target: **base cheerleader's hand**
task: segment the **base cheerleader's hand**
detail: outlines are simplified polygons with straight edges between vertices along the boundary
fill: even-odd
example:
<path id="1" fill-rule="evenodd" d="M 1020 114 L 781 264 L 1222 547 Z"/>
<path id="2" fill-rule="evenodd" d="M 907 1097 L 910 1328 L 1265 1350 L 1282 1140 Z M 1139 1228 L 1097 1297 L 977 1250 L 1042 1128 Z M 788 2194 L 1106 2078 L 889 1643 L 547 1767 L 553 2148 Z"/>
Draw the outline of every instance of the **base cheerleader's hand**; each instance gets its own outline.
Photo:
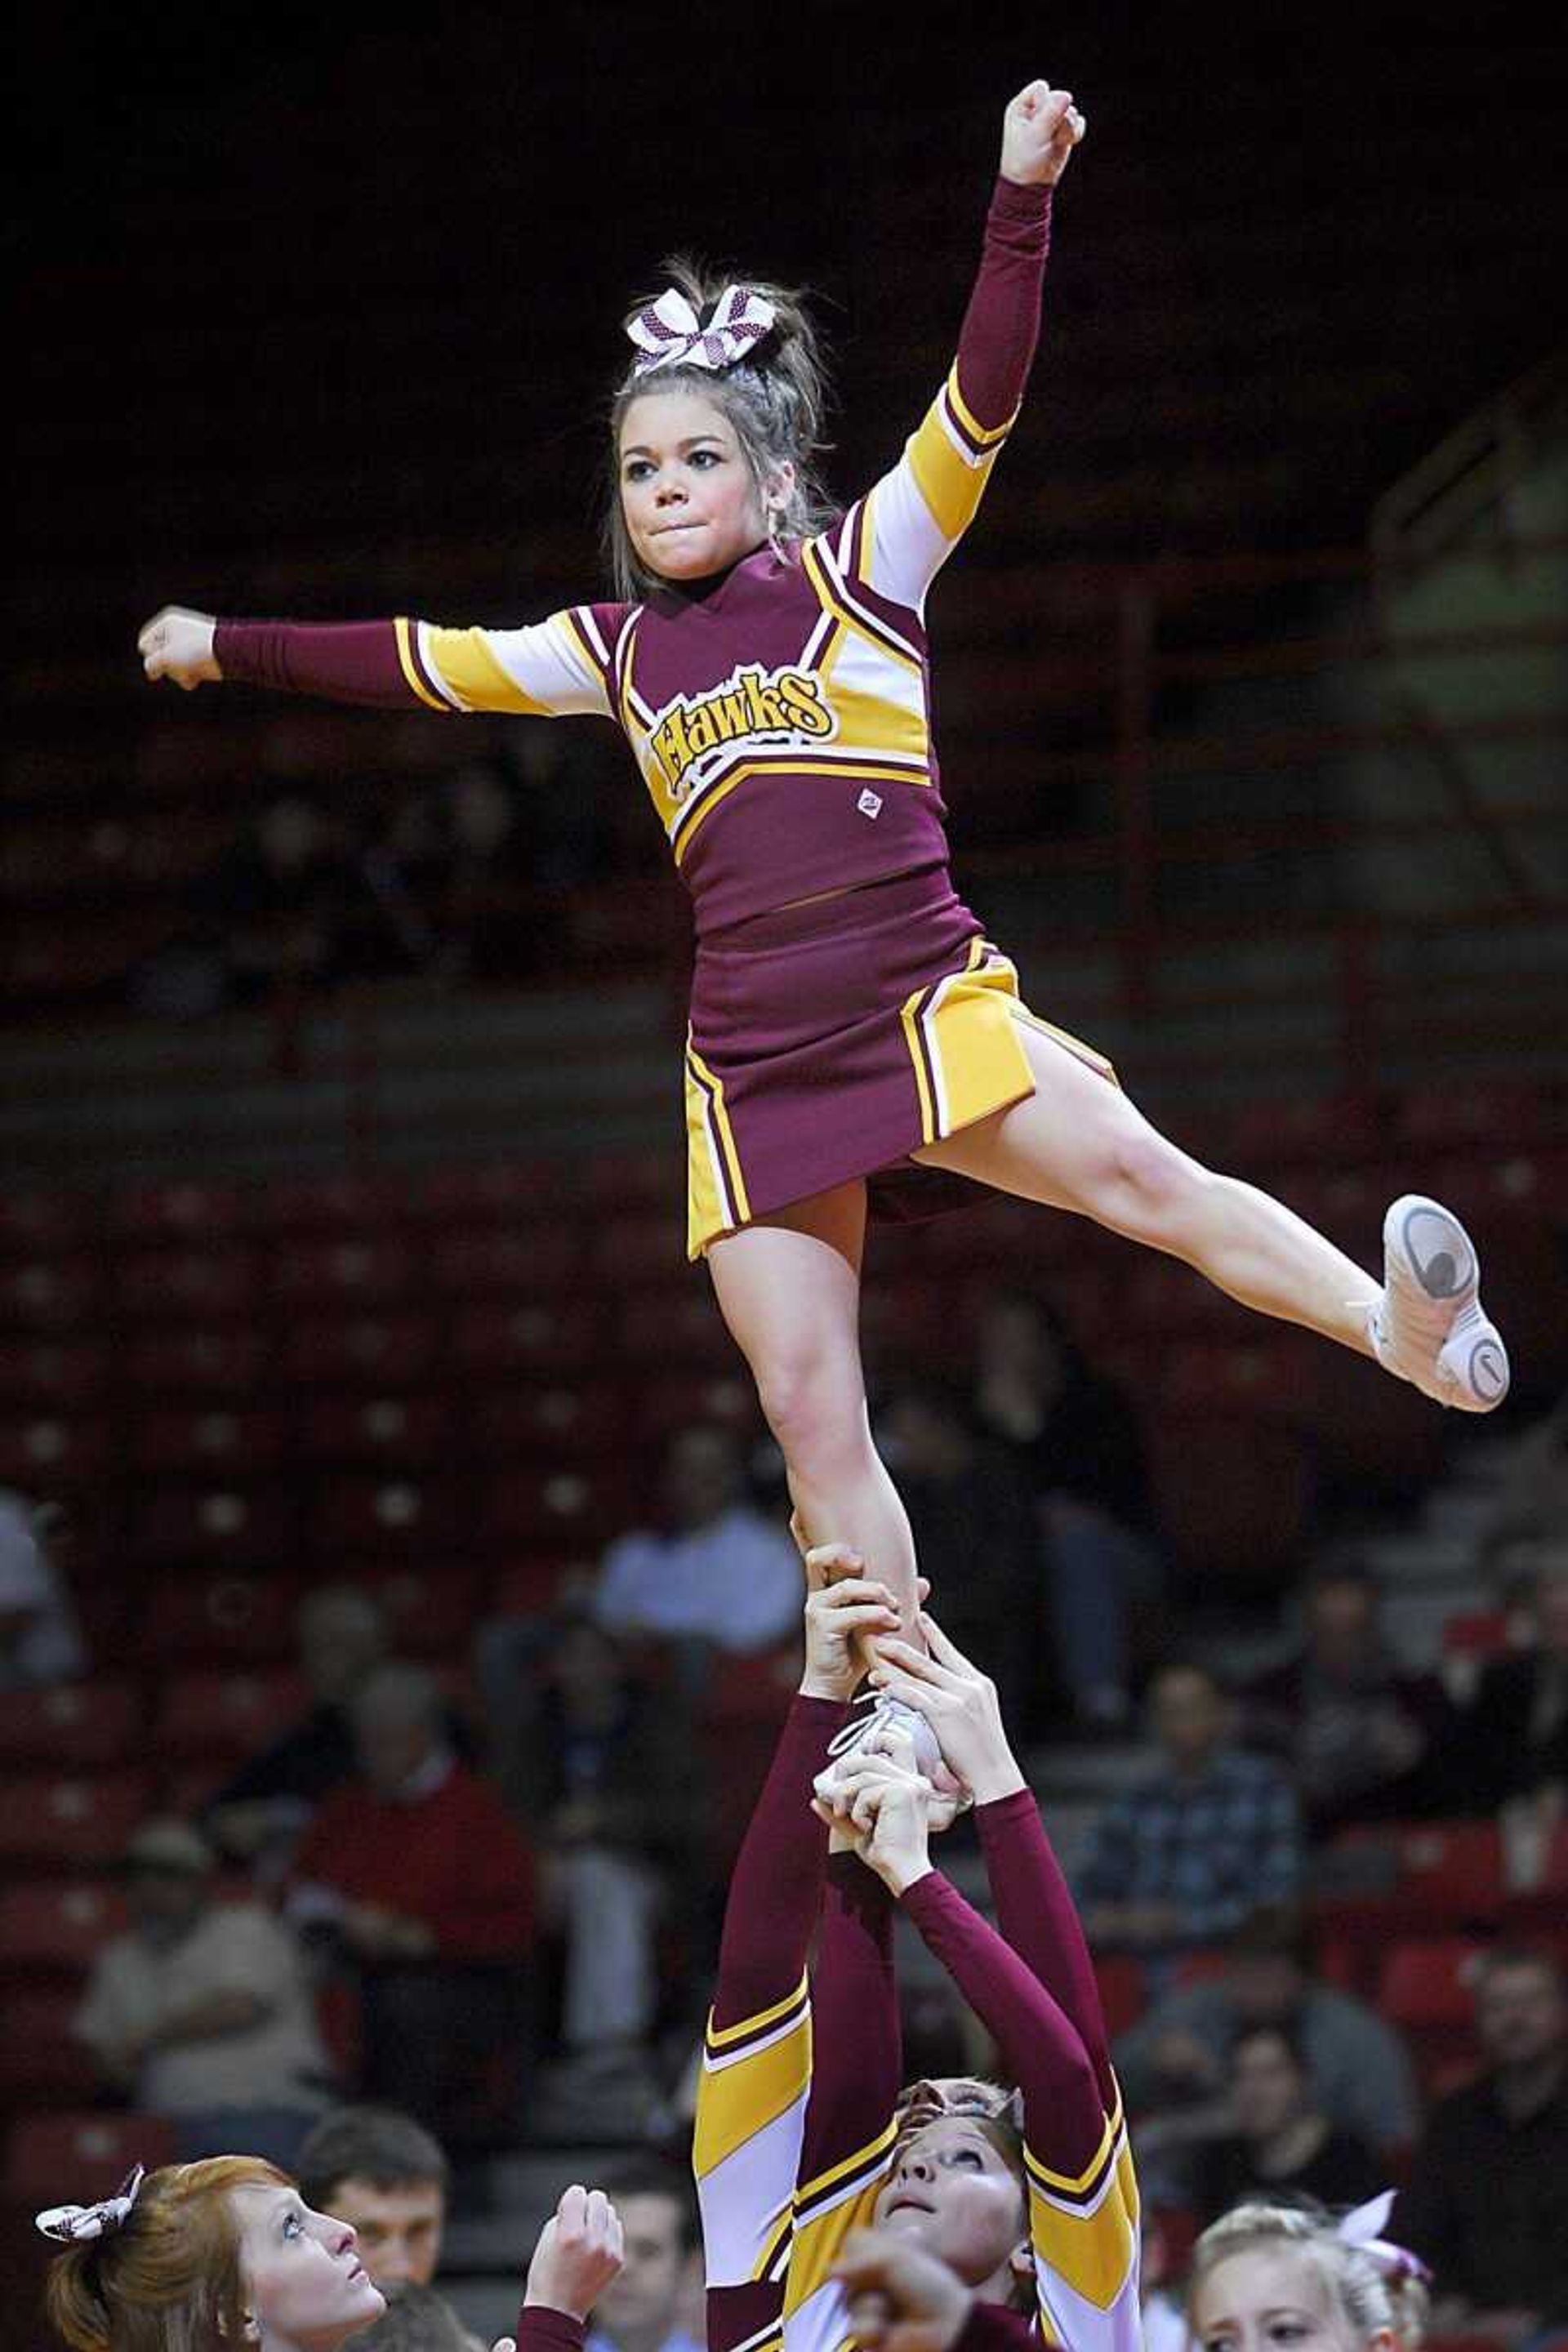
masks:
<path id="1" fill-rule="evenodd" d="M 887 1755 L 872 1753 L 853 1759 L 852 1769 L 835 1775 L 830 1798 L 815 1797 L 812 1807 L 819 1817 L 845 1834 L 851 1847 L 897 1897 L 930 1872 L 929 1814 L 933 1792 L 925 1779 Z"/>
<path id="2" fill-rule="evenodd" d="M 214 653 L 216 616 L 176 606 L 163 607 L 139 632 L 137 645 L 148 680 L 154 681 L 166 677 L 188 692 L 204 683 L 221 682 L 223 674 Z"/>
<path id="3" fill-rule="evenodd" d="M 995 1685 L 960 1652 L 928 1614 L 921 1612 L 919 1627 L 930 1649 L 926 1654 L 901 1640 L 883 1641 L 870 1678 L 877 1686 L 924 1716 L 933 1729 L 944 1760 L 978 1805 L 990 1802 L 1022 1790 L 1027 1784 L 1006 1739 Z"/>
<path id="4" fill-rule="evenodd" d="M 1055 89 L 1041 79 L 1029 84 L 1012 100 L 1005 113 L 999 169 L 1002 177 L 1019 184 L 1054 185 L 1060 178 L 1074 149 L 1086 133 L 1086 120 L 1074 104 L 1071 92 Z"/>
<path id="5" fill-rule="evenodd" d="M 956 2273 L 942 2259 L 892 2230 L 861 2230 L 849 2234 L 834 2272 L 847 2292 L 848 2325 L 858 2343 L 879 2352 L 948 2352 L 962 2332 L 972 2307 L 973 2295 Z"/>
<path id="6" fill-rule="evenodd" d="M 870 1635 L 884 1637 L 898 1631 L 900 1621 L 891 1589 L 863 1575 L 861 1559 L 843 1546 L 822 1546 L 806 1552 L 807 1596 L 805 1608 L 805 1664 L 800 1687 L 803 1696 L 841 1701 L 849 1700 L 865 1670 L 859 1643 Z"/>
<path id="7" fill-rule="evenodd" d="M 606 2287 L 624 2267 L 623 2231 L 619 2216 L 604 2191 L 573 2184 L 563 2191 L 555 2212 L 542 2231 L 530 2265 L 523 2299 L 524 2306 L 544 2307 L 584 2321 Z"/>

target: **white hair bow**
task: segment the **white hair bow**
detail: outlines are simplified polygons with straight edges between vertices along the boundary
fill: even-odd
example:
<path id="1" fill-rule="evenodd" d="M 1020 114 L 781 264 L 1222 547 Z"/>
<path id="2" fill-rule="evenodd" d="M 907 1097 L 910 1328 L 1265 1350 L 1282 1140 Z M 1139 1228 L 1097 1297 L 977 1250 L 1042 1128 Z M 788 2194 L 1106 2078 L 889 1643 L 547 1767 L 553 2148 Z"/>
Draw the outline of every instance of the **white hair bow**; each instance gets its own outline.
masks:
<path id="1" fill-rule="evenodd" d="M 122 2226 L 134 2205 L 144 2177 L 144 2168 L 139 2163 L 128 2176 L 116 2195 L 91 2205 L 66 2205 L 39 2212 L 36 2217 L 36 2227 L 40 2232 L 57 2240 L 72 2242 L 96 2239 Z"/>
<path id="2" fill-rule="evenodd" d="M 771 331 L 775 321 L 775 306 L 750 288 L 731 284 L 720 296 L 704 328 L 688 297 L 671 287 L 631 321 L 626 331 L 641 355 L 634 363 L 634 373 L 638 376 L 679 362 L 717 373 L 734 364 Z"/>
<path id="3" fill-rule="evenodd" d="M 1395 2196 L 1392 2189 L 1345 2213 L 1336 2226 L 1336 2233 L 1342 2242 L 1359 2248 L 1387 2276 L 1396 2279 L 1411 2277 L 1428 2281 L 1433 2273 L 1415 2254 L 1384 2238 L 1383 2233 L 1388 2225 Z"/>

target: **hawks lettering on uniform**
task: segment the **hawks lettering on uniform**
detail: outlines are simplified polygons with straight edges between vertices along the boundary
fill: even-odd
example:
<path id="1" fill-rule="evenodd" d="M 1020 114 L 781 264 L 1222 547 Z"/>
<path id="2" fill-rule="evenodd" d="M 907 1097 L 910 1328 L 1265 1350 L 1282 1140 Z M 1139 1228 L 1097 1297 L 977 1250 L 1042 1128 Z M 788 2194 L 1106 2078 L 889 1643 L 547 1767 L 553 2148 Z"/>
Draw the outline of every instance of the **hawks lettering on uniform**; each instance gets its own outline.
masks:
<path id="1" fill-rule="evenodd" d="M 689 792 L 688 771 L 710 751 L 743 740 L 806 736 L 821 740 L 835 733 L 837 722 L 819 677 L 794 666 L 768 671 L 760 665 L 742 665 L 719 688 L 695 697 L 680 697 L 656 714 L 647 750 L 663 772 L 673 802 L 681 803 Z"/>

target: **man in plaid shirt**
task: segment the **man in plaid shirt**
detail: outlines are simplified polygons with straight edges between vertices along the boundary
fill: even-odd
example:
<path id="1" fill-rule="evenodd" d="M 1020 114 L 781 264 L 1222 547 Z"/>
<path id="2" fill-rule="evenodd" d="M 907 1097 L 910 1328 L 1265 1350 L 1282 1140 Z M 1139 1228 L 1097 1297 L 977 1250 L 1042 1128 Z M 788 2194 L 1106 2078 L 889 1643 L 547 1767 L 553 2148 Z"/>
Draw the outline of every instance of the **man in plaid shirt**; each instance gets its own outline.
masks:
<path id="1" fill-rule="evenodd" d="M 1199 1664 L 1168 1664 L 1154 1679 L 1150 1696 L 1153 1727 L 1165 1757 L 1157 1776 L 1110 1802 L 1096 1825 L 1076 1886 L 1087 1932 L 1093 1947 L 1136 1951 L 1154 1959 L 1223 1941 L 1262 1903 L 1289 1903 L 1298 1895 L 1301 1874 L 1300 1822 L 1295 1792 L 1278 1763 L 1228 1745 L 1226 1703 L 1212 1675 Z"/>

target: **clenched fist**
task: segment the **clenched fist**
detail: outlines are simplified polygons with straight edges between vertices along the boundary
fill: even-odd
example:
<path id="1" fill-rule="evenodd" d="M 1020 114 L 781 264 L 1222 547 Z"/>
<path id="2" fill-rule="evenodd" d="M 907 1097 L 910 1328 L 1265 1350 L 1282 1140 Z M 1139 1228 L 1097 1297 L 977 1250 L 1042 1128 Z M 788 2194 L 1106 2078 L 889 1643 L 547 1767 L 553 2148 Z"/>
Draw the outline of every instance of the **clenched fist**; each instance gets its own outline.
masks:
<path id="1" fill-rule="evenodd" d="M 169 677 L 185 691 L 195 690 L 201 683 L 221 681 L 222 672 L 214 655 L 216 616 L 176 606 L 165 606 L 145 624 L 138 635 L 137 645 L 148 680 Z"/>
<path id="2" fill-rule="evenodd" d="M 1053 185 L 1059 180 L 1073 150 L 1085 134 L 1086 120 L 1074 104 L 1071 92 L 1054 89 L 1045 79 L 1031 82 L 1013 99 L 1005 112 L 1000 168 L 1001 175 L 1016 184 Z"/>

